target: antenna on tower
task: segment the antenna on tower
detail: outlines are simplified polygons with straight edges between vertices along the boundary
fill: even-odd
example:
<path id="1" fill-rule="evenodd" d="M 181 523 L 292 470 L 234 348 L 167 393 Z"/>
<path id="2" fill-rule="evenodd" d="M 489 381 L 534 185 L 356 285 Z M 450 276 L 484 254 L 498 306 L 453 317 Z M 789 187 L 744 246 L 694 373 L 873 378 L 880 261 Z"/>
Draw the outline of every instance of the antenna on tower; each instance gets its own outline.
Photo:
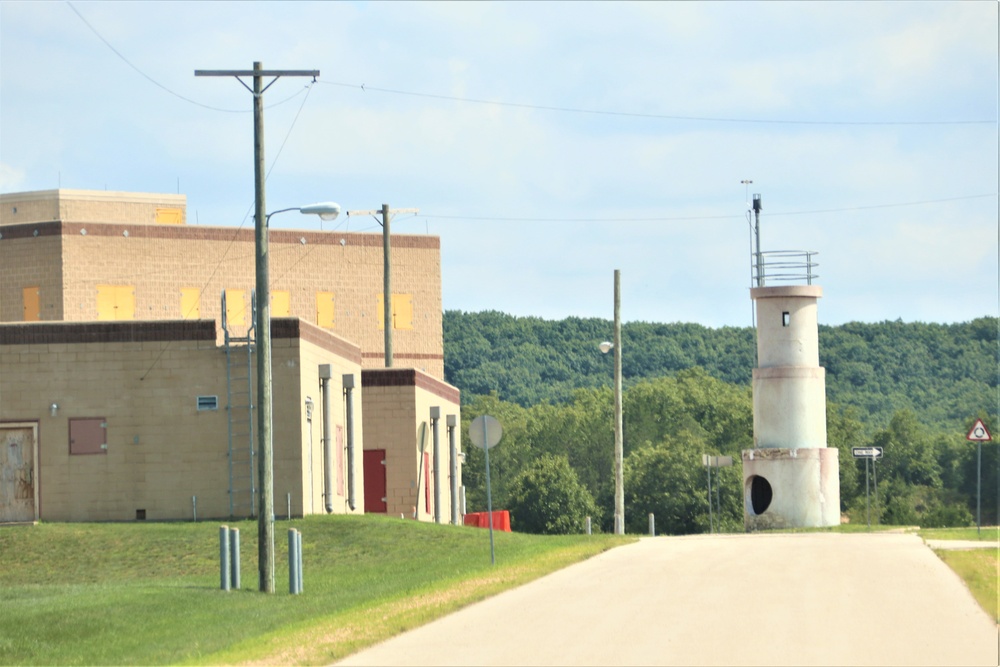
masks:
<path id="1" fill-rule="evenodd" d="M 760 212 L 762 208 L 761 195 L 754 193 L 752 203 L 752 209 L 755 215 L 755 227 L 754 225 L 755 247 L 756 283 L 758 287 L 764 286 L 764 277 L 762 256 L 761 252 L 760 229 Z"/>

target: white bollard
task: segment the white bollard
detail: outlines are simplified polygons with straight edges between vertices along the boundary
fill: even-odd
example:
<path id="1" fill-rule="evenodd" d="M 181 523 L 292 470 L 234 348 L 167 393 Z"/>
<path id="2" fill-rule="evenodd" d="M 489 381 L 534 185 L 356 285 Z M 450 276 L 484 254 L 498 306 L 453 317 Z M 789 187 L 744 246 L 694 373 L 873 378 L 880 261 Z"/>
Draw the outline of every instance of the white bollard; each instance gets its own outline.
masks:
<path id="1" fill-rule="evenodd" d="M 221 526 L 219 530 L 220 577 L 220 588 L 224 591 L 229 591 L 231 583 L 230 556 L 229 526 Z"/>
<path id="2" fill-rule="evenodd" d="M 590 516 L 586 516 L 585 526 L 586 534 L 588 535 L 592 535 L 592 520 Z"/>
<path id="3" fill-rule="evenodd" d="M 649 531 L 649 537 L 655 537 L 655 521 L 653 513 L 649 513 L 648 517 Z"/>

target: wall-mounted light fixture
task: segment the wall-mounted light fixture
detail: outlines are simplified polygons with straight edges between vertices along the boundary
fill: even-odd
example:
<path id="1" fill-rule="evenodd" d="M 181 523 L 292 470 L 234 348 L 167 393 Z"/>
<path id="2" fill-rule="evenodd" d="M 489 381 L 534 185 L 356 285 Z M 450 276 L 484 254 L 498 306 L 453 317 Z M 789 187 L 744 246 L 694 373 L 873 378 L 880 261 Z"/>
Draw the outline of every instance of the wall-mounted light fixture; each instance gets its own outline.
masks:
<path id="1" fill-rule="evenodd" d="M 53 402 L 50 406 L 50 413 L 51 417 L 56 417 L 59 408 L 58 404 Z"/>

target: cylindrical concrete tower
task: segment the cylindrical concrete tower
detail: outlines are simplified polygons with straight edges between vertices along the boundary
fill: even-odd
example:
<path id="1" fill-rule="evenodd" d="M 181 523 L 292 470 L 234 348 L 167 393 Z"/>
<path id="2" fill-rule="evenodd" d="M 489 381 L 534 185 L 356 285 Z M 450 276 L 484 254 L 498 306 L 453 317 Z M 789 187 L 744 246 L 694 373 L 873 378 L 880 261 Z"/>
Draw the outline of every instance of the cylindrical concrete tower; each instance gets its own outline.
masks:
<path id="1" fill-rule="evenodd" d="M 754 449 L 744 451 L 742 456 L 745 499 L 745 529 L 750 530 L 771 528 L 831 526 L 839 524 L 840 512 L 838 450 L 826 447 L 826 426 L 825 369 L 819 366 L 818 345 L 817 303 L 823 290 L 814 284 L 753 288 L 750 293 L 756 304 L 758 365 L 753 371 Z"/>

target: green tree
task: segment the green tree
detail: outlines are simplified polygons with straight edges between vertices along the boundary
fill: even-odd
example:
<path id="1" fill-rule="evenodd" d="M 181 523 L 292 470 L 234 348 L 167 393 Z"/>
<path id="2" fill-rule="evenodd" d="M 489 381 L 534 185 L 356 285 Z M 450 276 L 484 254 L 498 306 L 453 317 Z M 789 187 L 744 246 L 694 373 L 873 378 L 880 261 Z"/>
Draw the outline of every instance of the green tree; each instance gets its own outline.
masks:
<path id="1" fill-rule="evenodd" d="M 599 520 L 597 507 L 592 496 L 580 482 L 565 457 L 544 454 L 523 469 L 511 484 L 509 499 L 512 528 L 522 532 L 550 534 L 566 534 L 583 532 L 587 515 Z"/>
<path id="2" fill-rule="evenodd" d="M 626 527 L 629 532 L 644 533 L 648 530 L 648 514 L 654 514 L 658 534 L 688 534 L 708 532 L 710 525 L 706 470 L 702 465 L 701 454 L 712 452 L 707 442 L 698 435 L 686 431 L 668 438 L 656 445 L 648 443 L 632 452 L 625 461 L 625 495 Z M 722 504 L 721 524 L 724 530 L 742 530 L 742 514 L 741 475 L 738 467 L 720 469 L 718 477 L 713 470 L 713 484 L 721 483 L 720 500 Z"/>

